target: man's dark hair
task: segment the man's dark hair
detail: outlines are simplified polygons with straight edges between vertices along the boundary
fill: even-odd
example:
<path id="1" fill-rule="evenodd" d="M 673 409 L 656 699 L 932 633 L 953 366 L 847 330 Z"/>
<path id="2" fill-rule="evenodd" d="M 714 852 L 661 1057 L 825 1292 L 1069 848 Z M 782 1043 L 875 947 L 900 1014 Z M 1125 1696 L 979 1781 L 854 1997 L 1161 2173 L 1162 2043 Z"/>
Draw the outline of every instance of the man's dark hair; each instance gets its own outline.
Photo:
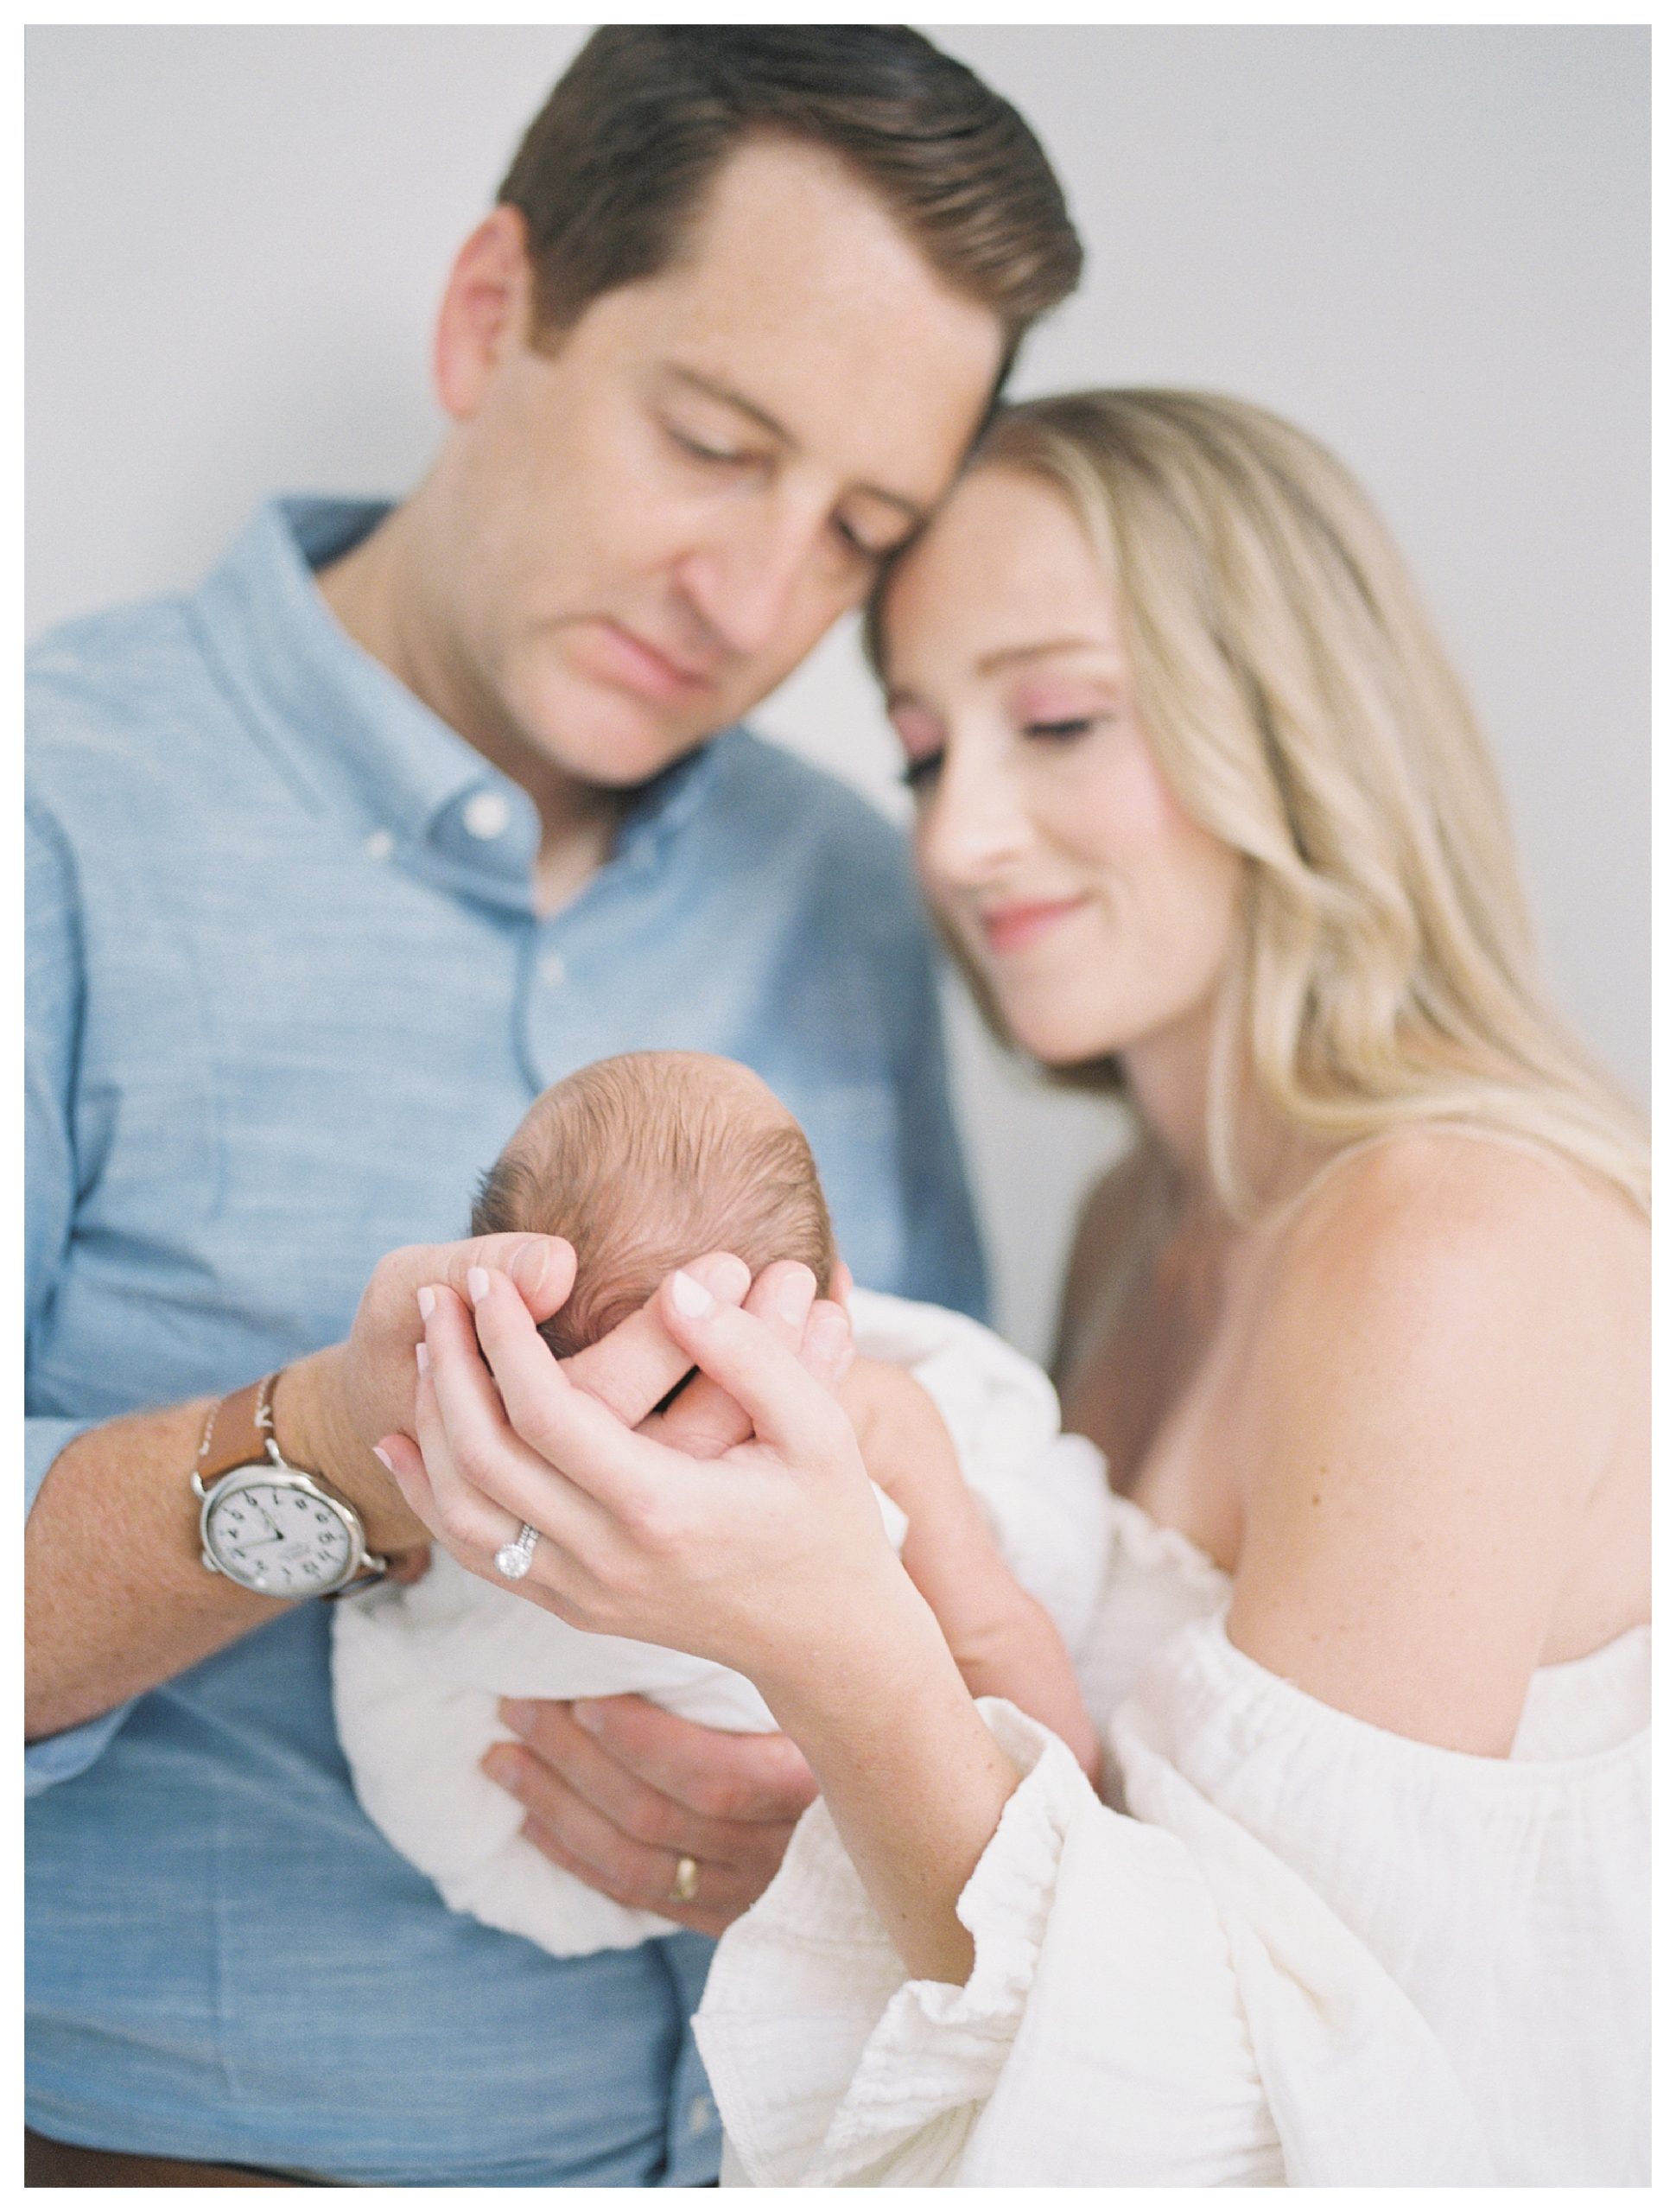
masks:
<path id="1" fill-rule="evenodd" d="M 655 275 L 670 264 L 719 166 L 747 139 L 780 137 L 826 148 L 878 196 L 947 284 L 991 309 L 1001 325 L 1008 362 L 1029 325 L 1076 288 L 1082 254 L 1058 183 L 1041 147 L 1016 110 L 917 32 L 898 26 L 610 26 L 591 35 L 529 129 L 498 195 L 524 216 L 536 274 L 536 342 L 558 338 L 601 293 Z"/>

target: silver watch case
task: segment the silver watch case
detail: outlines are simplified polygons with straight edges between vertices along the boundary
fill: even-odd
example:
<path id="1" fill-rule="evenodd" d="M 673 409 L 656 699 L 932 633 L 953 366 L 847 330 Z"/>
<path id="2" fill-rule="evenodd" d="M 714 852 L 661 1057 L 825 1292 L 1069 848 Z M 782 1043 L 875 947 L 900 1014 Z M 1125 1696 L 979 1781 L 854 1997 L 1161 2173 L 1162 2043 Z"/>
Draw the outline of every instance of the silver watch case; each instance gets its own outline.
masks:
<path id="1" fill-rule="evenodd" d="M 387 1561 L 367 1549 L 364 1524 L 355 1508 L 310 1474 L 285 1462 L 271 1439 L 266 1444 L 267 1458 L 229 1468 L 206 1487 L 195 1469 L 191 1478 L 193 1491 L 201 1502 L 200 1517 L 201 1561 L 206 1569 L 257 1594 L 300 1599 L 337 1596 L 361 1581 L 379 1579 L 387 1570 Z M 332 1512 L 349 1538 L 348 1564 L 335 1576 L 280 1589 L 266 1579 L 256 1579 L 214 1553 L 210 1523 L 217 1509 L 236 1495 L 259 1486 L 275 1487 L 300 1493 Z"/>

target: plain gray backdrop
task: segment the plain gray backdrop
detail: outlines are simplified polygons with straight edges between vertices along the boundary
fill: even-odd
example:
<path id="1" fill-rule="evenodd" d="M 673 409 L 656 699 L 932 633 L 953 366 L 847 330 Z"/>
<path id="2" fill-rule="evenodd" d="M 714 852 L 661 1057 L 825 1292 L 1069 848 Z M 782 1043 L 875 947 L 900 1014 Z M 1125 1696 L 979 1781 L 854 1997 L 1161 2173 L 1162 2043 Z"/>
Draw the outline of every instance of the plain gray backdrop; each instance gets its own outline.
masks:
<path id="1" fill-rule="evenodd" d="M 1216 388 L 1256 398 L 1319 434 L 1355 468 L 1389 515 L 1478 702 L 1508 786 L 1554 995 L 1595 1052 L 1644 1097 L 1648 1063 L 1648 35 L 1644 28 L 936 28 L 932 33 L 1022 107 L 1063 175 L 1090 253 L 1084 289 L 1032 343 L 1014 389 L 1145 381 Z M 29 626 L 196 579 L 258 500 L 278 488 L 397 493 L 419 474 L 440 431 L 428 378 L 430 319 L 452 252 L 486 207 L 522 127 L 584 35 L 581 28 L 35 28 L 27 37 Z M 1006 1331 L 1039 1351 L 1076 1192 L 1121 1139 L 1104 1109 L 1046 1095 L 1006 1067 L 956 1009 L 957 1071 Z M 847 628 L 763 709 L 761 724 L 900 810 L 891 742 Z"/>

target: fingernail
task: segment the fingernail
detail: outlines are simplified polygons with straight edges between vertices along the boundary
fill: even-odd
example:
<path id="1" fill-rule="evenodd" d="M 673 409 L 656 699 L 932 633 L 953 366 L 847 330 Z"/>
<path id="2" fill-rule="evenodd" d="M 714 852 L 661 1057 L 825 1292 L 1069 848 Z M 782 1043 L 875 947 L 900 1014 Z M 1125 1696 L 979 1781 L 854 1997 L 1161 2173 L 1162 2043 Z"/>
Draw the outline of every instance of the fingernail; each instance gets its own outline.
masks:
<path id="1" fill-rule="evenodd" d="M 426 1344 L 422 1340 L 416 1344 L 416 1357 L 418 1370 L 421 1375 L 428 1374 L 430 1367 L 429 1353 Z"/>
<path id="2" fill-rule="evenodd" d="M 597 1737 L 602 1731 L 603 1715 L 600 1707 L 596 1704 L 585 1701 L 579 1701 L 572 1705 L 572 1713 L 578 1726 L 591 1735 Z"/>
<path id="3" fill-rule="evenodd" d="M 519 1763 L 517 1754 L 511 1746 L 499 1743 L 492 1746 L 479 1763 L 480 1770 L 493 1782 L 504 1788 L 511 1789 L 517 1777 Z"/>
<path id="4" fill-rule="evenodd" d="M 811 1303 L 814 1286 L 806 1270 L 800 1268 L 779 1282 L 776 1294 L 776 1304 L 782 1319 L 790 1322 L 799 1322 L 804 1318 Z"/>
<path id="5" fill-rule="evenodd" d="M 498 1711 L 504 1724 L 521 1737 L 530 1733 L 536 1720 L 536 1709 L 532 1703 L 524 1700 L 507 1699 L 501 1701 Z"/>
<path id="6" fill-rule="evenodd" d="M 435 1310 L 435 1298 L 434 1290 L 429 1287 L 422 1287 L 417 1293 L 417 1301 L 422 1318 L 428 1321 Z"/>
<path id="7" fill-rule="evenodd" d="M 469 1297 L 474 1309 L 479 1306 L 490 1289 L 488 1272 L 481 1267 L 473 1266 L 468 1269 L 467 1279 Z"/>
<path id="8" fill-rule="evenodd" d="M 748 1265 L 733 1255 L 718 1254 L 707 1256 L 688 1271 L 719 1300 L 735 1304 L 741 1301 L 750 1287 L 752 1277 Z"/>
<path id="9" fill-rule="evenodd" d="M 677 1312 L 689 1318 L 697 1318 L 712 1312 L 715 1302 L 703 1285 L 683 1270 L 676 1270 L 673 1275 L 671 1291 L 673 1302 Z"/>
<path id="10" fill-rule="evenodd" d="M 546 1245 L 535 1240 L 529 1240 L 515 1248 L 506 1262 L 506 1270 L 522 1294 L 528 1299 L 538 1299 L 544 1281 L 549 1256 Z"/>
<path id="11" fill-rule="evenodd" d="M 375 1444 L 371 1448 L 374 1455 L 390 1473 L 394 1475 L 395 1469 L 392 1459 L 382 1447 Z"/>
<path id="12" fill-rule="evenodd" d="M 829 1311 L 816 1316 L 809 1326 L 809 1343 L 816 1357 L 827 1363 L 836 1365 L 842 1357 L 848 1343 L 849 1332 L 842 1314 Z"/>

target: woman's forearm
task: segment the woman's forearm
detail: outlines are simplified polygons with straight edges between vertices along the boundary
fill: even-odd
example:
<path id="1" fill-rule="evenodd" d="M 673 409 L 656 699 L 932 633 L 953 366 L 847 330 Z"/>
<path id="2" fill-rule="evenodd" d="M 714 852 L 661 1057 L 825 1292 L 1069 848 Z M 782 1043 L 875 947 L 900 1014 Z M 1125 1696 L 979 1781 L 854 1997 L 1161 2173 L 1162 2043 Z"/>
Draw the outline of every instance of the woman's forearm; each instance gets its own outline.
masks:
<path id="1" fill-rule="evenodd" d="M 911 1976 L 962 1985 L 971 1973 L 973 1941 L 955 1916 L 955 1904 L 993 1835 L 1019 1777 L 983 1721 L 928 1607 L 911 1591 L 888 1636 L 876 1631 L 859 1650 L 834 1655 L 818 1682 L 765 1692 L 777 1718 L 809 1759 L 839 1835 Z"/>

